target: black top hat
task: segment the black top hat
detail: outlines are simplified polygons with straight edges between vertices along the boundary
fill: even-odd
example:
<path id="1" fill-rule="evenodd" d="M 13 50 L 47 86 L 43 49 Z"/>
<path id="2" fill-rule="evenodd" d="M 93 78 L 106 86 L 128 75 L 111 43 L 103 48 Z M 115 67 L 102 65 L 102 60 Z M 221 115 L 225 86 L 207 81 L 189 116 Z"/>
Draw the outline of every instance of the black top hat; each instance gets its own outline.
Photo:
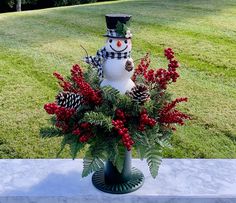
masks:
<path id="1" fill-rule="evenodd" d="M 123 14 L 107 14 L 106 16 L 107 32 L 105 36 L 115 38 L 131 38 L 132 36 L 132 35 L 127 25 L 129 22 L 132 16 L 131 15 Z"/>

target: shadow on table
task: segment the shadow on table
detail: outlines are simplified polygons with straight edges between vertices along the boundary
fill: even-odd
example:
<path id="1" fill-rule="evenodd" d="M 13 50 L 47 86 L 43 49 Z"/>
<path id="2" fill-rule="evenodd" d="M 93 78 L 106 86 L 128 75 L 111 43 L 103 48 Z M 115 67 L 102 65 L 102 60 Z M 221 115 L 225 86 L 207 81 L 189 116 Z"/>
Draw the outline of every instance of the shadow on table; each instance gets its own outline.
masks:
<path id="1" fill-rule="evenodd" d="M 82 178 L 80 173 L 76 171 L 71 171 L 67 174 L 60 174 L 54 173 L 50 174 L 39 182 L 37 182 L 37 179 L 33 177 L 32 179 L 25 180 L 24 184 L 21 182 L 13 184 L 17 186 L 12 190 L 7 190 L 0 195 L 3 196 L 56 196 L 70 196 L 82 194 L 88 194 L 88 188 L 93 188 L 91 181 L 91 178 Z M 94 190 L 93 193 L 94 195 Z"/>

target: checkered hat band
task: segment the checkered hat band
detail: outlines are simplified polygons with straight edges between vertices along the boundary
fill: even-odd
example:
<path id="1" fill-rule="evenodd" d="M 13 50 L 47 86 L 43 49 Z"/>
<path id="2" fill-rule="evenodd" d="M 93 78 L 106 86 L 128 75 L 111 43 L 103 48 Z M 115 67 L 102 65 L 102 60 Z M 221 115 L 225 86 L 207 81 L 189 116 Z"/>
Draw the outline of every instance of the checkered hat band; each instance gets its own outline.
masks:
<path id="1" fill-rule="evenodd" d="M 119 38 L 123 38 L 126 36 L 118 34 L 114 29 L 107 29 L 107 34 L 106 35 L 110 37 Z"/>

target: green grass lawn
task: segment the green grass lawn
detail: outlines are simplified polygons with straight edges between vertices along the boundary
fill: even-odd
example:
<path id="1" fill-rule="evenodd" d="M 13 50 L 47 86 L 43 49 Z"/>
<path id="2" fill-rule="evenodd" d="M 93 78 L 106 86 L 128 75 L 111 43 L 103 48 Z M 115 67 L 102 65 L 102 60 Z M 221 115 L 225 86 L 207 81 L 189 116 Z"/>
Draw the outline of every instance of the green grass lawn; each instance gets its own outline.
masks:
<path id="1" fill-rule="evenodd" d="M 100 3 L 80 6 L 66 7 L 16 13 L 0 14 L 0 158 L 54 158 L 56 153 L 60 146 L 61 137 L 49 139 L 42 139 L 41 136 L 50 133 L 57 133 L 57 131 L 50 128 L 50 118 L 42 108 L 45 103 L 53 101 L 58 88 L 56 81 L 51 74 L 56 70 L 64 74 L 69 74 L 69 70 L 72 65 L 79 62 L 85 54 L 79 45 L 82 44 L 88 51 L 92 55 L 105 44 L 103 35 L 106 30 L 104 14 L 109 13 L 126 13 L 134 15 L 131 26 L 133 33 L 133 58 L 138 59 L 147 52 L 151 52 L 153 60 L 153 67 L 157 67 L 163 64 L 163 48 L 172 47 L 175 51 L 177 57 L 181 63 L 181 78 L 171 89 L 175 97 L 187 96 L 189 100 L 188 104 L 181 105 L 181 109 L 192 116 L 192 120 L 188 122 L 186 126 L 178 128 L 172 139 L 173 149 L 166 149 L 164 155 L 167 157 L 192 158 L 236 158 L 236 0 L 125 0 L 106 3 Z M 61 156 L 69 157 L 68 149 Z"/>

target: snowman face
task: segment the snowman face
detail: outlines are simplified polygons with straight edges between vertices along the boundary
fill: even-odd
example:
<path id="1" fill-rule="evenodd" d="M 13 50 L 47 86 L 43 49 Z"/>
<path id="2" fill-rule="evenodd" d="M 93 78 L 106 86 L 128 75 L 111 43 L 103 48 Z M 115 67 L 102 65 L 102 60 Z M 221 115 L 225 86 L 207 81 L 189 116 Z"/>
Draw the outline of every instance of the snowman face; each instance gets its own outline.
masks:
<path id="1" fill-rule="evenodd" d="M 131 39 L 119 38 L 108 38 L 106 42 L 106 43 L 105 47 L 107 52 L 112 52 L 119 53 L 130 52 L 132 48 L 132 46 Z"/>

